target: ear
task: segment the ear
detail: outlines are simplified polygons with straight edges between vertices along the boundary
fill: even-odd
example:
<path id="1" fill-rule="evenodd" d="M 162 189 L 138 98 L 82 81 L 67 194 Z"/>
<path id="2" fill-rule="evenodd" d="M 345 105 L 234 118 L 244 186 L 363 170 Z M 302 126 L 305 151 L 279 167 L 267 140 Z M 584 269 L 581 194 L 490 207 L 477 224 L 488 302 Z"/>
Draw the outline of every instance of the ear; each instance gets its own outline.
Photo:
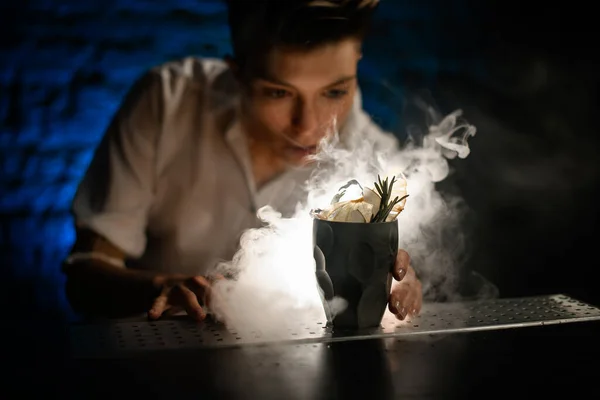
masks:
<path id="1" fill-rule="evenodd" d="M 356 47 L 355 47 L 357 54 L 357 60 L 361 60 L 363 56 L 363 44 L 362 40 L 357 40 L 355 44 Z"/>

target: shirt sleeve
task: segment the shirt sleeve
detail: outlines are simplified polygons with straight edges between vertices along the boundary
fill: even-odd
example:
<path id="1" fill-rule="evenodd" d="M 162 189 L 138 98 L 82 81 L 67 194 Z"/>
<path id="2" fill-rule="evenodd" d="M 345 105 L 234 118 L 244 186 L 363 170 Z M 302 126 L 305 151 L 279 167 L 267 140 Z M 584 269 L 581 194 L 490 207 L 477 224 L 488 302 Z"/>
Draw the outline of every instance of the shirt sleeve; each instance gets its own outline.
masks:
<path id="1" fill-rule="evenodd" d="M 112 120 L 78 188 L 72 206 L 75 222 L 79 228 L 89 229 L 104 237 L 131 258 L 137 258 L 143 254 L 146 244 L 146 228 L 149 210 L 153 202 L 156 170 L 155 165 L 156 146 L 161 129 L 162 109 L 161 80 L 157 71 L 151 70 L 142 76 L 130 89 Z"/>

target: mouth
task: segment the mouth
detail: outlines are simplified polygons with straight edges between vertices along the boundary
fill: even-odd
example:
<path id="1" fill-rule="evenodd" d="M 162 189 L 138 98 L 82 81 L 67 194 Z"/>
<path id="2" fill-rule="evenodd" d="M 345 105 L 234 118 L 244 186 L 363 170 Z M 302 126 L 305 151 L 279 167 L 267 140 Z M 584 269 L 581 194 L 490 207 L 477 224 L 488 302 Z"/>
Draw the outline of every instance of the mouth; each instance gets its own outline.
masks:
<path id="1" fill-rule="evenodd" d="M 317 153 L 319 147 L 319 143 L 311 144 L 305 145 L 307 144 L 300 143 L 287 135 L 281 135 L 285 140 L 287 142 L 284 146 L 283 151 L 290 155 L 294 158 L 304 158 Z"/>
<path id="2" fill-rule="evenodd" d="M 296 157 L 300 158 L 316 154 L 318 146 L 317 145 L 301 146 L 295 145 L 291 145 L 287 147 L 287 148 L 290 153 Z"/>

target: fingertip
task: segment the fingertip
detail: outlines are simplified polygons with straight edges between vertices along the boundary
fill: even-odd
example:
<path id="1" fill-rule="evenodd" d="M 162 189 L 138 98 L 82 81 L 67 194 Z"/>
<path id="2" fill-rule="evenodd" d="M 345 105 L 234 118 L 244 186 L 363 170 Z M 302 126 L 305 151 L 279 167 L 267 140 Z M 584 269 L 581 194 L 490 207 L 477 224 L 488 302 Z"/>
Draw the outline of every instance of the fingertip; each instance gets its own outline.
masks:
<path id="1" fill-rule="evenodd" d="M 202 308 L 195 310 L 195 316 L 196 320 L 201 321 L 202 321 L 206 318 L 206 314 Z"/>
<path id="2" fill-rule="evenodd" d="M 422 305 L 420 304 L 418 304 L 414 306 L 414 310 L 416 313 L 416 315 L 420 315 L 420 314 L 422 310 Z"/>
<path id="3" fill-rule="evenodd" d="M 401 281 L 406 275 L 406 270 L 402 267 L 400 267 L 396 269 L 394 278 L 398 281 Z"/>
<path id="4" fill-rule="evenodd" d="M 398 319 L 403 320 L 407 317 L 407 312 L 405 307 L 403 305 L 399 310 L 397 314 L 396 315 Z"/>
<path id="5" fill-rule="evenodd" d="M 400 301 L 397 300 L 393 298 L 390 298 L 388 306 L 390 312 L 396 315 L 398 314 L 400 307 Z"/>

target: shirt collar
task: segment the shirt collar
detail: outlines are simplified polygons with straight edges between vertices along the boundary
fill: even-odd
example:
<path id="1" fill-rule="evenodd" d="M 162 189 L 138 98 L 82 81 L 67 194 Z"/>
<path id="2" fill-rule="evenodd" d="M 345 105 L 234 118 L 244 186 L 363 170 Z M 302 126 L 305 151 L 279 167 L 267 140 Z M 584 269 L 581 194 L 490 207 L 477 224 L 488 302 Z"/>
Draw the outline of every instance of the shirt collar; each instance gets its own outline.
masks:
<path id="1" fill-rule="evenodd" d="M 258 202 L 257 199 L 258 195 L 252 171 L 252 165 L 247 134 L 244 131 L 240 118 L 241 112 L 239 98 L 237 98 L 233 106 L 234 111 L 232 119 L 225 131 L 225 139 L 241 169 L 242 169 L 253 204 L 253 211 L 256 211 Z M 364 126 L 368 122 L 362 109 L 362 104 L 360 91 L 358 89 L 353 102 L 352 109 L 344 124 L 339 129 L 339 143 L 338 145 L 346 149 L 351 149 L 359 143 Z M 308 179 L 315 167 L 314 163 L 303 167 L 290 167 L 283 173 L 273 180 L 275 181 Z M 270 187 L 272 183 L 265 185 Z"/>
<path id="2" fill-rule="evenodd" d="M 239 115 L 239 106 L 237 106 L 234 116 L 225 133 L 225 139 L 230 148 L 244 175 L 246 183 L 252 199 L 254 208 L 256 208 L 256 187 L 252 170 L 252 166 L 247 137 L 243 130 Z"/>

